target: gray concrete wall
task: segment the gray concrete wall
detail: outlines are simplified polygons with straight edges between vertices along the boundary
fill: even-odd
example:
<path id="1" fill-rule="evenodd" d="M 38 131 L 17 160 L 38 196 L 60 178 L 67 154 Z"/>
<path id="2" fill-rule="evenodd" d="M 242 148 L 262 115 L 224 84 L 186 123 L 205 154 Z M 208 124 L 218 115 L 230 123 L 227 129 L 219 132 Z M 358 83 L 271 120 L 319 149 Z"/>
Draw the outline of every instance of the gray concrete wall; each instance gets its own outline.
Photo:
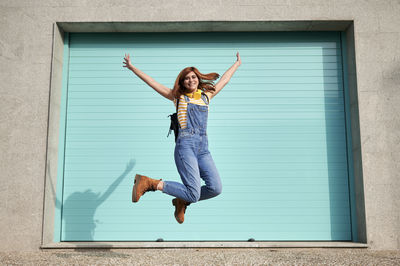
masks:
<path id="1" fill-rule="evenodd" d="M 366 239 L 369 246 L 374 249 L 400 249 L 400 179 L 398 173 L 400 169 L 400 119 L 397 115 L 400 111 L 400 18 L 400 0 L 370 1 L 328 0 L 324 1 L 302 0 L 219 0 L 189 1 L 121 0 L 108 1 L 102 0 L 71 0 L 49 1 L 16 0 L 12 1 L 0 0 L 0 102 L 0 144 L 1 152 L 0 177 L 1 183 L 0 204 L 0 249 L 5 250 L 35 250 L 41 246 L 42 237 L 52 238 L 43 234 L 44 217 L 50 215 L 48 210 L 44 211 L 44 197 L 45 187 L 49 189 L 49 182 L 45 183 L 45 177 L 49 175 L 49 162 L 57 159 L 46 153 L 58 140 L 49 127 L 57 114 L 56 108 L 50 109 L 50 100 L 60 96 L 53 92 L 57 84 L 62 59 L 57 52 L 61 36 L 53 28 L 55 22 L 102 22 L 203 21 L 295 21 L 353 20 L 355 26 L 345 32 L 354 38 L 354 52 L 349 54 L 356 62 L 349 70 L 349 84 L 358 90 L 351 90 L 352 117 L 359 125 L 359 139 L 353 147 L 353 151 L 360 153 L 354 171 L 361 179 L 362 188 L 356 188 L 366 209 L 357 210 L 362 218 L 365 214 Z M 318 22 L 310 24 L 309 30 L 318 29 Z M 46 196 L 46 206 L 52 201 Z"/>

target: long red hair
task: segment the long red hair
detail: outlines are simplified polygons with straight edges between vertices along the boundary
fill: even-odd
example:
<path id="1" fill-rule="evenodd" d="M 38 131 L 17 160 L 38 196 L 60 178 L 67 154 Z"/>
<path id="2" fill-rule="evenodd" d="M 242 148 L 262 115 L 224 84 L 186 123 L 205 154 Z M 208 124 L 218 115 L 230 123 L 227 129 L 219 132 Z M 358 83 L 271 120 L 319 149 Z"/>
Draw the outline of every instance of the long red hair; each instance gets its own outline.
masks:
<path id="1" fill-rule="evenodd" d="M 187 67 L 185 68 L 181 71 L 176 79 L 173 89 L 173 94 L 176 99 L 179 99 L 182 94 L 187 93 L 187 91 L 185 87 L 184 86 L 184 80 L 186 75 L 192 71 L 195 73 L 199 81 L 198 88 L 199 89 L 205 92 L 210 91 L 212 92 L 215 91 L 215 86 L 213 81 L 219 78 L 219 74 L 214 72 L 206 74 L 201 73 L 197 68 L 192 66 L 193 67 Z"/>

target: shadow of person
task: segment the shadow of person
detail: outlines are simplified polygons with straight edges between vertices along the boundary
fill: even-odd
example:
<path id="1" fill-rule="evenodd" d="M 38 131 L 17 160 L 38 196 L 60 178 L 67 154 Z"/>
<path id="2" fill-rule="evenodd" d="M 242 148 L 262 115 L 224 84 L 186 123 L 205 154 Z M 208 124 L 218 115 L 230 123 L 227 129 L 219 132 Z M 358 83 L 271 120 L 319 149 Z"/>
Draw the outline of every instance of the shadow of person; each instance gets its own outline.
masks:
<path id="1" fill-rule="evenodd" d="M 124 171 L 108 188 L 103 194 L 100 192 L 96 193 L 89 189 L 82 192 L 78 191 L 74 192 L 65 199 L 63 205 L 56 197 L 56 208 L 62 208 L 62 236 L 61 240 L 68 241 L 89 241 L 93 240 L 96 227 L 96 225 L 99 221 L 94 219 L 95 214 L 98 207 L 114 192 L 116 188 L 127 175 L 134 167 L 136 160 L 132 159 L 128 162 Z M 51 186 L 54 194 L 55 194 L 54 186 Z"/>
<path id="2" fill-rule="evenodd" d="M 89 189 L 83 192 L 74 192 L 65 200 L 63 205 L 64 211 L 62 216 L 64 228 L 63 227 L 64 235 L 67 240 L 93 240 L 94 233 L 96 226 L 97 220 L 94 220 L 94 216 L 97 209 L 101 203 L 99 199 L 101 198 L 101 193 L 95 193 Z M 85 205 L 83 210 L 82 205 Z M 81 205 L 81 208 L 78 206 Z"/>

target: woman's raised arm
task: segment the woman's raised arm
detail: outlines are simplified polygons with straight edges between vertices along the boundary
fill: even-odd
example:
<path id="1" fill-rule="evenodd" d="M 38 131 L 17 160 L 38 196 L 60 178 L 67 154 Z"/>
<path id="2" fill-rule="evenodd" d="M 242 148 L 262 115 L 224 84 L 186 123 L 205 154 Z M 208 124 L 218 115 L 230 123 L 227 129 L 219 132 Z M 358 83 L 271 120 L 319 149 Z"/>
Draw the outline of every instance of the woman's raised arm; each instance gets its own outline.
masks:
<path id="1" fill-rule="evenodd" d="M 215 96 L 230 80 L 232 76 L 240 65 L 241 65 L 241 61 L 240 56 L 238 51 L 236 55 L 237 56 L 237 60 L 222 76 L 220 80 L 216 83 L 215 87 L 215 91 L 212 95 L 212 97 L 216 97 Z"/>
<path id="2" fill-rule="evenodd" d="M 130 60 L 130 56 L 129 54 L 125 54 L 124 60 L 126 60 L 122 63 L 126 65 L 122 66 L 125 67 L 129 69 L 141 79 L 145 82 L 156 91 L 163 96 L 168 99 L 172 101 L 174 100 L 174 97 L 171 89 L 161 84 L 156 81 L 151 77 L 140 70 L 136 67 L 132 65 Z"/>

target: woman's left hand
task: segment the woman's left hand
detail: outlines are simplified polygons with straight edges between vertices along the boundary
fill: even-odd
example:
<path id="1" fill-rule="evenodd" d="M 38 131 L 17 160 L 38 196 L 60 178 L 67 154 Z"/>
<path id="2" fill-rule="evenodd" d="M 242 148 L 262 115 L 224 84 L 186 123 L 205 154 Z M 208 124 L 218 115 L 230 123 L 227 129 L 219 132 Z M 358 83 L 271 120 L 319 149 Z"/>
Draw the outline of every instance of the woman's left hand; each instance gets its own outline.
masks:
<path id="1" fill-rule="evenodd" d="M 237 57 L 237 62 L 239 63 L 239 67 L 241 64 L 241 59 L 238 51 L 236 55 Z"/>

